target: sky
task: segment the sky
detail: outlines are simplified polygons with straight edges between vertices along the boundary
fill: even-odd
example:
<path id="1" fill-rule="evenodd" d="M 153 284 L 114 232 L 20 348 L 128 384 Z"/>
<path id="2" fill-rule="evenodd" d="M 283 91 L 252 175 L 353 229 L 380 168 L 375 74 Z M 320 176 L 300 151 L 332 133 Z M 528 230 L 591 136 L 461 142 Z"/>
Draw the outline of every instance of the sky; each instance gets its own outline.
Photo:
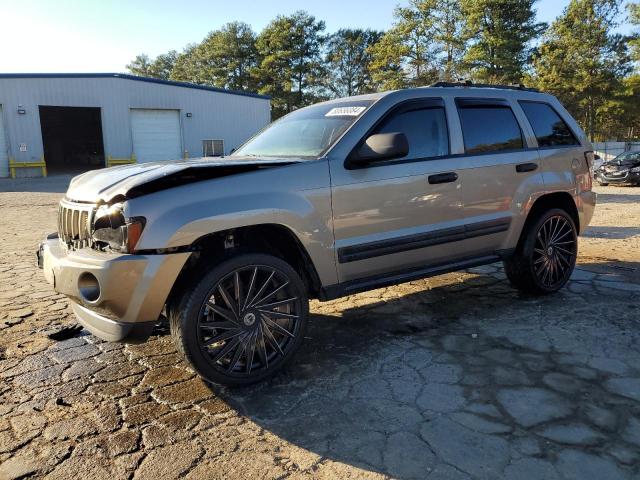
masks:
<path id="1" fill-rule="evenodd" d="M 0 16 L 2 23 L 0 30 L 0 73 L 67 72 L 124 72 L 126 64 L 139 53 L 147 53 L 152 57 L 173 49 L 180 51 L 186 44 L 199 42 L 209 32 L 230 21 L 239 20 L 250 24 L 258 32 L 278 14 L 289 14 L 302 8 L 326 23 L 328 33 L 343 28 L 370 28 L 384 30 L 392 25 L 394 7 L 399 4 L 405 4 L 407 0 L 282 0 L 260 1 L 236 0 L 0 0 Z M 562 12 L 570 0 L 539 0 L 537 4 L 538 20 L 549 22 Z"/>

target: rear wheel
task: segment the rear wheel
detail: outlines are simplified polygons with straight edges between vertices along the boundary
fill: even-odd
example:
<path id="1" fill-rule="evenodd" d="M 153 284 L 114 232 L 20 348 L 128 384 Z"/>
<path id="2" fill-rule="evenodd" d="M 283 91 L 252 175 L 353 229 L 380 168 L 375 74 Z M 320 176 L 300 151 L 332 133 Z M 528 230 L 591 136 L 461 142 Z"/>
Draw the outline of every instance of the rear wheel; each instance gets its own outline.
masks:
<path id="1" fill-rule="evenodd" d="M 564 286 L 570 277 L 575 265 L 577 254 L 577 232 L 574 221 L 568 213 L 561 209 L 551 209 L 527 225 L 516 251 L 512 257 L 504 261 L 505 271 L 512 284 L 524 292 L 543 294 L 555 292 Z"/>
<path id="2" fill-rule="evenodd" d="M 171 331 L 177 346 L 200 375 L 210 381 L 228 385 L 246 385 L 260 381 L 276 373 L 292 357 L 302 341 L 307 324 L 308 304 L 304 283 L 296 272 L 285 262 L 273 256 L 260 254 L 243 254 L 223 262 L 201 277 L 191 288 L 187 288 L 177 303 L 170 308 Z"/>

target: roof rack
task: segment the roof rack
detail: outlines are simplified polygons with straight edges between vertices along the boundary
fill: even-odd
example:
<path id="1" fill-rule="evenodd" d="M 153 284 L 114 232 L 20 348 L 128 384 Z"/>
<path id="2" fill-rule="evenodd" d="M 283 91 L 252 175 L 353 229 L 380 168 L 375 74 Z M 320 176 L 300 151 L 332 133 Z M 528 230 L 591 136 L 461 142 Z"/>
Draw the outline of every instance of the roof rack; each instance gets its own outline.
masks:
<path id="1" fill-rule="evenodd" d="M 503 85 L 497 84 L 486 84 L 474 83 L 468 79 L 464 81 L 454 82 L 439 81 L 428 86 L 431 87 L 460 87 L 483 88 L 493 88 L 515 90 L 528 91 L 535 92 L 539 92 L 539 90 L 535 88 L 525 87 L 524 85 L 520 84 Z"/>

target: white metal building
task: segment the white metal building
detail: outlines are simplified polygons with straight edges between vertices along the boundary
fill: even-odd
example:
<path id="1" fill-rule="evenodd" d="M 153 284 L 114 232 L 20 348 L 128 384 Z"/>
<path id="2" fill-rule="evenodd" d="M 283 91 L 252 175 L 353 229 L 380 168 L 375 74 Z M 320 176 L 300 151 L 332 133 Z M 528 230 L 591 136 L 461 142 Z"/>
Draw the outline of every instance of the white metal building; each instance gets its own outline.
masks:
<path id="1" fill-rule="evenodd" d="M 109 165 L 227 154 L 265 126 L 270 121 L 270 98 L 265 96 L 191 84 L 118 74 L 0 74 L 0 176 L 37 176 L 47 173 L 77 172 Z"/>

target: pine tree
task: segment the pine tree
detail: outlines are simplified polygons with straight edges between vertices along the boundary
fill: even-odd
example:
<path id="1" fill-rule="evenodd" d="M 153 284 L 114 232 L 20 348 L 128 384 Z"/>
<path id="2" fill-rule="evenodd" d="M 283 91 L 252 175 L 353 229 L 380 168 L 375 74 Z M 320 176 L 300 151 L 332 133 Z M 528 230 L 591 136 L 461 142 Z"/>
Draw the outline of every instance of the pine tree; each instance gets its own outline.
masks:
<path id="1" fill-rule="evenodd" d="M 465 67 L 471 79 L 477 82 L 505 84 L 521 82 L 532 49 L 531 43 L 541 32 L 544 26 L 535 22 L 535 12 L 532 7 L 537 0 L 461 0 L 462 8 L 467 20 L 466 29 L 466 36 L 471 40 L 464 58 Z"/>
<path id="2" fill-rule="evenodd" d="M 325 40 L 324 32 L 325 24 L 302 10 L 288 16 L 278 16 L 261 32 L 256 41 L 256 47 L 261 59 L 259 66 L 255 70 L 256 76 L 261 85 L 259 91 L 272 96 L 272 116 L 276 118 L 295 109 L 312 103 L 320 97 L 325 76 L 325 70 L 323 64 L 322 51 Z"/>
<path id="3" fill-rule="evenodd" d="M 340 97 L 368 93 L 374 90 L 370 69 L 371 55 L 371 47 L 377 43 L 382 36 L 382 32 L 370 30 L 352 29 L 342 29 L 328 38 L 326 55 L 327 75 L 326 86 L 333 96 Z"/>
<path id="4" fill-rule="evenodd" d="M 561 16 L 556 19 L 545 34 L 534 58 L 534 77 L 538 87 L 557 96 L 583 126 L 592 140 L 601 136 L 598 132 L 598 123 L 604 124 L 611 101 L 620 89 L 622 78 L 629 72 L 630 66 L 623 36 L 612 33 L 617 25 L 616 19 L 619 13 L 621 0 L 571 0 Z"/>

